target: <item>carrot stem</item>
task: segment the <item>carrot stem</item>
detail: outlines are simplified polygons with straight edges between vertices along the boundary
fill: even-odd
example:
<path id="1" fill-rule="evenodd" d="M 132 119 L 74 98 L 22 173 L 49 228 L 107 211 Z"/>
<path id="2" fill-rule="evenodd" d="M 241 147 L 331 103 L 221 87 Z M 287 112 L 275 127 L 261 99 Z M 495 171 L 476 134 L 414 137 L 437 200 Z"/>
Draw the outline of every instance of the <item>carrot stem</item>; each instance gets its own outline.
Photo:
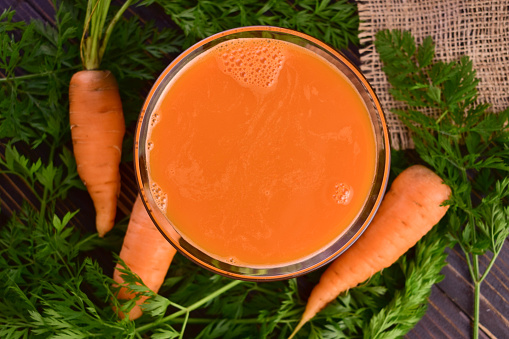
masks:
<path id="1" fill-rule="evenodd" d="M 465 254 L 474 286 L 474 298 L 473 331 L 473 339 L 478 339 L 479 333 L 479 319 L 480 297 L 480 286 L 485 275 L 482 277 L 480 277 L 479 266 L 479 258 L 477 254 L 472 253 L 472 260 L 470 261 L 469 254 L 463 246 L 461 247 Z M 472 213 L 468 213 L 468 222 L 472 229 L 471 235 L 472 243 L 476 243 L 475 220 Z M 464 182 L 469 182 L 468 175 L 464 167 L 459 167 L 461 171 Z M 473 208 L 471 199 L 467 199 L 467 211 L 472 211 Z M 461 157 L 461 152 L 459 148 L 459 144 L 456 142 L 456 153 Z"/>
<path id="2" fill-rule="evenodd" d="M 85 58 L 83 62 L 86 69 L 95 69 L 99 67 L 99 62 L 96 58 L 97 52 L 97 41 L 99 37 L 100 33 L 97 29 L 97 12 L 99 4 L 101 0 L 97 0 L 91 12 L 86 25 L 87 28 L 90 27 L 90 35 L 85 41 L 86 49 L 85 54 Z"/>
<path id="3" fill-rule="evenodd" d="M 87 33 L 90 22 L 92 9 L 92 5 L 91 1 L 87 1 L 87 8 L 85 18 L 85 24 L 82 35 L 80 43 L 80 56 L 82 63 L 83 66 L 85 66 L 85 62 L 84 47 L 86 33 Z"/>
<path id="4" fill-rule="evenodd" d="M 127 0 L 119 10 L 113 18 L 107 28 L 101 45 L 99 49 L 99 59 L 101 60 L 104 54 L 108 42 L 112 32 L 115 25 L 121 17 L 127 8 L 132 4 L 134 0 Z"/>
<path id="5" fill-rule="evenodd" d="M 254 318 L 229 319 L 228 318 L 228 322 L 232 324 L 244 324 L 248 325 L 253 324 L 262 324 L 270 322 L 277 320 L 277 323 L 283 323 L 285 324 L 298 322 L 299 318 L 283 319 L 278 319 L 279 316 L 276 315 L 271 317 L 259 319 L 258 317 Z M 215 318 L 191 318 L 187 319 L 187 321 L 185 317 L 183 318 L 177 318 L 171 319 L 171 324 L 181 324 L 185 322 L 188 324 L 208 324 L 212 322 L 215 322 L 219 319 Z M 327 317 L 319 317 L 319 316 L 315 319 L 323 319 Z M 297 314 L 297 312 L 290 312 L 293 314 Z"/>
<path id="6" fill-rule="evenodd" d="M 228 284 L 222 287 L 210 294 L 191 305 L 156 321 L 147 324 L 139 327 L 136 329 L 136 333 L 142 333 L 162 323 L 164 323 L 188 313 L 192 312 L 200 307 L 210 301 L 243 282 L 244 281 L 238 280 L 233 280 Z"/>
<path id="7" fill-rule="evenodd" d="M 473 335 L 473 339 L 478 339 L 479 335 L 479 312 L 480 304 L 479 300 L 480 294 L 480 283 L 475 283 L 474 286 L 474 314 Z"/>
<path id="8" fill-rule="evenodd" d="M 478 280 L 479 276 L 479 266 L 478 255 L 474 254 L 473 256 L 474 272 L 475 276 L 474 281 L 474 312 L 473 335 L 473 339 L 478 339 L 479 325 L 479 317 L 480 291 L 480 287 L 481 281 Z"/>
<path id="9" fill-rule="evenodd" d="M 185 329 L 189 319 L 189 312 L 186 312 L 183 324 L 182 325 L 181 333 L 180 334 L 180 338 L 182 339 L 183 337 L 183 335 L 185 331 Z"/>
<path id="10" fill-rule="evenodd" d="M 486 277 L 489 273 L 489 272 L 494 264 L 500 252 L 500 250 L 495 253 L 494 253 L 492 258 L 491 259 L 482 276 L 479 280 L 479 283 L 483 283 L 482 282 Z"/>
<path id="11" fill-rule="evenodd" d="M 87 5 L 85 20 L 88 22 L 91 16 L 92 10 L 92 2 L 88 0 Z M 84 31 L 85 33 L 87 30 L 86 25 Z M 88 25 L 88 24 L 89 23 L 85 24 Z"/>
<path id="12" fill-rule="evenodd" d="M 473 335 L 473 339 L 478 339 L 479 335 L 479 325 L 480 303 L 480 289 L 482 283 L 489 273 L 501 250 L 497 250 L 493 255 L 488 265 L 482 275 L 478 280 L 474 281 L 474 312 Z M 479 277 L 479 269 L 477 264 L 477 267 L 473 266 L 475 271 L 477 268 L 477 273 L 476 277 Z M 494 245 L 493 243 L 493 247 L 496 248 Z M 476 259 L 478 257 L 476 254 Z"/>
<path id="13" fill-rule="evenodd" d="M 95 3 L 92 7 L 93 0 L 88 0 L 87 13 L 85 20 L 85 25 L 81 43 L 80 46 L 80 52 L 84 68 L 88 70 L 93 70 L 98 69 L 107 46 L 108 41 L 115 25 L 121 17 L 125 11 L 135 0 L 128 0 L 122 5 L 108 25 L 105 31 L 104 28 L 106 24 L 107 14 L 112 0 L 95 0 Z M 88 31 L 91 33 L 86 37 Z"/>
<path id="14" fill-rule="evenodd" d="M 460 247 L 464 253 L 467 262 L 467 266 L 469 270 L 469 272 L 473 280 L 475 276 L 472 263 L 469 252 L 466 249 L 461 243 L 459 243 Z"/>
<path id="15" fill-rule="evenodd" d="M 285 324 L 294 323 L 300 319 L 296 318 L 279 319 L 278 315 L 260 319 L 259 317 L 253 318 L 229 319 L 228 318 L 228 322 L 232 324 L 241 324 L 245 325 L 258 324 L 265 324 L 277 320 L 277 323 Z M 217 318 L 197 318 L 195 317 L 187 319 L 184 316 L 179 318 L 170 319 L 172 324 L 181 324 L 185 323 L 190 324 L 209 324 L 218 320 Z M 322 319 L 327 318 L 318 316 L 316 319 Z M 291 312 L 288 314 L 297 314 L 297 312 Z"/>

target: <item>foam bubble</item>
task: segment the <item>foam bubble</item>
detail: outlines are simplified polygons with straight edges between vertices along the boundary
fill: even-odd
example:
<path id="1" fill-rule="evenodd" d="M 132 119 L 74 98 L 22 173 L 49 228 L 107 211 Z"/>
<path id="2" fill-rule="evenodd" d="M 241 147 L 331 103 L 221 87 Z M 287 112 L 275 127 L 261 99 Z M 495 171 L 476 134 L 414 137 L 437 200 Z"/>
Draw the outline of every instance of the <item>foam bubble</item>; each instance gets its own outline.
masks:
<path id="1" fill-rule="evenodd" d="M 351 186 L 347 184 L 343 183 L 337 183 L 334 188 L 334 192 L 332 196 L 333 200 L 338 204 L 342 205 L 346 205 L 349 204 L 352 198 L 353 194 L 353 190 Z"/>
<path id="2" fill-rule="evenodd" d="M 249 85 L 264 88 L 269 87 L 276 83 L 277 79 L 285 61 L 284 47 L 282 43 L 277 41 L 265 39 L 239 39 L 226 42 L 217 46 L 219 64 L 222 71 L 231 76 L 237 81 L 243 85 Z"/>
<path id="3" fill-rule="evenodd" d="M 150 117 L 150 126 L 152 127 L 158 122 L 160 118 L 159 114 L 155 113 Z"/>
<path id="4" fill-rule="evenodd" d="M 158 207 L 162 212 L 166 212 L 167 204 L 167 195 L 156 183 L 152 182 L 150 186 L 150 191 L 151 189 L 152 196 Z"/>

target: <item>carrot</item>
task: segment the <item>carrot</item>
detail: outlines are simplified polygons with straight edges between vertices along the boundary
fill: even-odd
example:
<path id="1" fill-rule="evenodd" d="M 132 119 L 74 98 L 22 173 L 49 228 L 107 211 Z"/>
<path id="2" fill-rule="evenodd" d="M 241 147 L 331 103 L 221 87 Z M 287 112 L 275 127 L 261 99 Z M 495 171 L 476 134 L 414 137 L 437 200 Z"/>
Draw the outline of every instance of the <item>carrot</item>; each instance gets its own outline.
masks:
<path id="1" fill-rule="evenodd" d="M 139 195 L 134 204 L 124 241 L 119 256 L 132 271 L 137 274 L 148 288 L 157 293 L 163 282 L 176 251 L 154 225 L 145 208 Z M 132 321 L 143 315 L 140 306 L 147 298 L 142 296 L 136 303 L 137 305 L 129 312 L 129 317 Z M 131 293 L 125 288 L 121 288 L 117 296 L 118 299 L 131 299 L 136 295 Z M 113 278 L 118 284 L 122 284 L 123 280 L 119 271 L 115 269 Z M 122 319 L 125 315 L 119 311 L 119 315 Z M 120 267 L 117 263 L 116 269 Z"/>
<path id="2" fill-rule="evenodd" d="M 96 212 L 96 228 L 101 237 L 113 227 L 116 213 L 117 199 L 120 189 L 120 175 L 119 170 L 122 142 L 125 131 L 125 126 L 121 102 L 117 83 L 112 73 L 108 71 L 92 70 L 84 70 L 73 75 L 69 88 L 71 133 L 78 174 L 86 186 L 94 204 Z"/>
<path id="3" fill-rule="evenodd" d="M 77 165 L 78 174 L 84 183 L 92 199 L 96 213 L 96 226 L 99 236 L 103 237 L 114 225 L 118 195 L 120 191 L 120 179 L 119 166 L 121 155 L 122 141 L 125 131 L 125 125 L 120 97 L 117 82 L 112 73 L 106 70 L 100 70 L 100 65 L 109 39 L 116 23 L 134 0 L 127 0 L 117 12 L 106 27 L 106 23 L 110 0 L 88 0 L 83 33 L 80 45 L 80 54 L 84 70 L 77 72 L 71 79 L 69 87 L 69 99 L 70 123 L 74 154 Z"/>
<path id="4" fill-rule="evenodd" d="M 319 282 L 312 291 L 301 319 L 290 338 L 294 336 L 306 322 L 313 318 L 317 313 L 340 294 L 366 280 L 379 271 L 390 266 L 432 228 L 447 212 L 449 206 L 440 206 L 450 197 L 451 191 L 435 173 L 423 166 L 414 165 L 401 173 L 394 181 L 390 189 L 385 196 L 376 215 L 362 236 L 346 251 L 329 266 L 322 275 Z"/>

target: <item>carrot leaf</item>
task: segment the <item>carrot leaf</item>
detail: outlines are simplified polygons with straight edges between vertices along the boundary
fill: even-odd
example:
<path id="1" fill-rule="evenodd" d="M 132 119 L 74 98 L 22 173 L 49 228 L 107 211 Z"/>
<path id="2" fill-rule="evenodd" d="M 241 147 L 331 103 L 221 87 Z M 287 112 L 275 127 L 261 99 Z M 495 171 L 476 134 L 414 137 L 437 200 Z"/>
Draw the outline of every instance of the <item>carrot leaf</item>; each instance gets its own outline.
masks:
<path id="1" fill-rule="evenodd" d="M 332 3 L 328 0 L 317 1 L 313 0 L 301 0 L 289 2 L 283 1 L 260 1 L 256 0 L 240 1 L 233 0 L 213 1 L 184 0 L 178 1 L 144 0 L 143 4 L 158 3 L 172 19 L 174 23 L 180 27 L 186 36 L 184 47 L 188 47 L 199 40 L 221 31 L 243 26 L 266 25 L 284 27 L 298 30 L 322 40 L 339 49 L 345 49 L 351 44 L 355 45 L 359 43 L 358 34 L 358 27 L 359 21 L 356 12 L 356 5 L 346 0 L 337 1 Z"/>
<path id="2" fill-rule="evenodd" d="M 489 104 L 478 102 L 477 86 L 479 82 L 471 60 L 467 56 L 448 62 L 435 59 L 434 46 L 429 37 L 418 47 L 417 57 L 409 47 L 415 44 L 414 37 L 408 32 L 383 30 L 377 33 L 375 45 L 378 51 L 394 97 L 406 105 L 406 109 L 394 110 L 412 133 L 417 152 L 421 158 L 438 173 L 452 190 L 449 213 L 448 234 L 452 245 L 457 244 L 464 253 L 474 287 L 474 338 L 478 338 L 480 285 L 490 270 L 509 234 L 508 207 L 509 190 L 507 177 L 509 173 L 509 132 L 506 127 L 509 121 L 509 109 L 496 113 L 489 110 Z M 479 256 L 485 256 L 488 252 L 492 253 L 485 271 L 481 272 L 479 266 Z"/>
<path id="3" fill-rule="evenodd" d="M 7 10 L 0 14 L 0 145 L 0 175 L 23 189 L 23 195 L 13 202 L 3 201 L 0 222 L 0 337 L 59 337 L 86 338 L 96 336 L 110 338 L 142 337 L 247 338 L 256 334 L 261 337 L 287 337 L 298 320 L 311 284 L 315 283 L 320 272 L 296 279 L 270 283 L 240 282 L 210 273 L 177 254 L 170 273 L 158 296 L 147 290 L 128 269 L 123 272 L 127 287 L 148 297 L 144 315 L 135 321 L 120 320 L 111 306 L 127 310 L 134 306 L 135 299 L 125 302 L 116 299 L 111 274 L 114 259 L 111 254 L 122 234 L 101 239 L 87 231 L 85 207 L 74 214 L 83 186 L 77 176 L 75 163 L 69 149 L 67 85 L 73 73 L 80 68 L 81 52 L 90 57 L 90 66 L 110 69 L 118 79 L 128 126 L 132 129 L 147 89 L 156 76 L 173 57 L 196 40 L 225 29 L 247 25 L 274 25 L 297 29 L 341 48 L 358 43 L 358 21 L 355 4 L 349 1 L 307 0 L 291 1 L 206 1 L 180 0 L 169 2 L 143 1 L 142 6 L 157 6 L 168 14 L 168 27 L 162 28 L 133 16 L 129 19 L 118 16 L 118 7 L 94 0 L 87 4 L 64 0 L 55 2 L 54 23 L 16 22 L 16 12 Z M 485 147 L 489 143 L 500 145 L 506 138 L 499 130 L 502 118 L 486 116 L 484 106 L 477 106 L 463 126 L 462 110 L 471 100 L 473 71 L 466 59 L 461 65 L 435 62 L 431 40 L 419 46 L 407 36 L 391 32 L 385 54 L 396 66 L 387 70 L 403 90 L 393 90 L 395 96 L 412 102 L 413 110 L 402 113 L 403 118 L 426 127 L 414 130 L 422 140 L 416 142 L 423 158 L 438 168 L 456 188 L 452 199 L 458 211 L 469 208 L 465 197 L 472 188 L 484 193 L 486 207 L 475 210 L 474 220 L 494 220 L 486 223 L 470 223 L 464 213 L 450 219 L 457 227 L 448 229 L 450 238 L 478 250 L 500 247 L 508 210 L 500 211 L 506 200 L 507 183 L 500 183 L 499 193 L 488 194 L 497 179 L 492 173 L 505 170 L 507 159 L 499 160 L 500 148 Z M 339 297 L 298 335 L 302 338 L 360 338 L 366 329 L 379 336 L 402 333 L 409 330 L 421 315 L 430 286 L 440 276 L 429 277 L 443 265 L 436 234 L 431 235 L 392 266 L 360 286 Z M 452 157 L 456 151 L 448 136 L 463 141 L 474 155 L 466 159 L 477 179 L 473 184 L 463 184 L 460 159 Z M 451 111 L 455 120 L 449 121 L 446 113 L 440 125 L 417 109 L 426 106 Z M 124 154 L 132 154 L 132 139 L 126 141 Z M 434 143 L 428 140 L 443 131 L 447 136 Z M 79 42 L 83 36 L 87 41 L 81 48 Z M 483 248 L 473 240 L 483 241 Z M 118 226 L 125 226 L 125 219 Z"/>

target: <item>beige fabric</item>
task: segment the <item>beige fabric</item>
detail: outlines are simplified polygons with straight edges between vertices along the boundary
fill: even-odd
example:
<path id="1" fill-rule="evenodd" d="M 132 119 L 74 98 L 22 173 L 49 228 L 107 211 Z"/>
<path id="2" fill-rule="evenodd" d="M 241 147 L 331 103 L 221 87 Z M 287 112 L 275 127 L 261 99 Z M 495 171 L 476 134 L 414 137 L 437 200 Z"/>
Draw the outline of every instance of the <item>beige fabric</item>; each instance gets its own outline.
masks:
<path id="1" fill-rule="evenodd" d="M 432 36 L 436 46 L 436 56 L 440 59 L 446 61 L 456 60 L 463 55 L 470 55 L 479 80 L 479 102 L 492 104 L 491 111 L 497 112 L 506 109 L 509 105 L 509 0 L 367 0 L 358 2 L 360 20 L 361 58 L 361 69 L 374 88 L 386 113 L 393 147 L 403 149 L 413 147 L 408 131 L 395 115 L 391 113 L 391 109 L 404 107 L 401 103 L 395 102 L 388 92 L 389 85 L 382 70 L 378 55 L 375 50 L 373 40 L 376 32 L 382 29 L 393 29 L 410 30 L 419 44 L 425 36 Z"/>

